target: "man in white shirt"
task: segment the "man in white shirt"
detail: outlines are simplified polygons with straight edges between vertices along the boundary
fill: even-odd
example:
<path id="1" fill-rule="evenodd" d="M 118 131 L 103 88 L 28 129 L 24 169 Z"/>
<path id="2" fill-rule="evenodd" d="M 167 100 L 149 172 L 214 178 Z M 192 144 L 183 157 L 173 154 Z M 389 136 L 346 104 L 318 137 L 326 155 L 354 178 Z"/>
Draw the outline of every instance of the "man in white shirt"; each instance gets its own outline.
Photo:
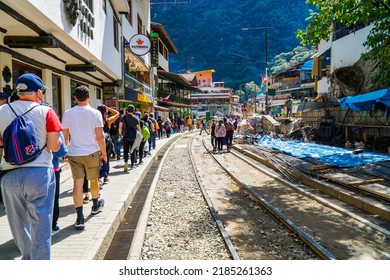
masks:
<path id="1" fill-rule="evenodd" d="M 65 142 L 68 148 L 68 159 L 71 169 L 74 182 L 73 193 L 73 200 L 77 215 L 75 226 L 77 230 L 84 230 L 83 199 L 83 191 L 84 177 L 90 181 L 90 190 L 92 197 L 93 204 L 91 214 L 94 215 L 100 213 L 104 204 L 104 200 L 99 198 L 99 174 L 101 162 L 103 161 L 107 162 L 105 139 L 103 129 L 103 122 L 101 113 L 89 105 L 90 97 L 88 88 L 85 86 L 78 86 L 75 91 L 75 99 L 78 105 L 65 111 L 62 122 L 64 133 Z"/>

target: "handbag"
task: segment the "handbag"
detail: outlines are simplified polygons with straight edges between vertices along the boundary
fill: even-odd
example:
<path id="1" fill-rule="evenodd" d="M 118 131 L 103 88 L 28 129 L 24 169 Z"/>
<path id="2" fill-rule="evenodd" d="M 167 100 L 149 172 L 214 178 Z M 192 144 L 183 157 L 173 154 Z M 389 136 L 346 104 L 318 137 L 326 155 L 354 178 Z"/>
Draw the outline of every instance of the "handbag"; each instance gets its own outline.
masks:
<path id="1" fill-rule="evenodd" d="M 100 178 L 107 177 L 108 175 L 108 163 L 103 161 L 100 166 L 100 170 L 99 174 Z"/>
<path id="2" fill-rule="evenodd" d="M 135 149 L 139 149 L 139 147 L 143 139 L 143 137 L 141 133 L 137 130 L 136 133 L 136 137 L 132 146 L 130 150 L 130 154 L 131 152 L 132 154 Z"/>

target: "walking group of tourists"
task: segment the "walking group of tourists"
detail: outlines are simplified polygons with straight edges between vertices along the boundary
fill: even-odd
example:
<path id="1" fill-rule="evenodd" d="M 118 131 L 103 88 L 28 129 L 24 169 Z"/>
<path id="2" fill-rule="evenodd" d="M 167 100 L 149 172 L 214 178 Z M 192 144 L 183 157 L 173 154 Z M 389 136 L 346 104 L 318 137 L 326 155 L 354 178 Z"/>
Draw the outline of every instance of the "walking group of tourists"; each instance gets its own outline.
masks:
<path id="1" fill-rule="evenodd" d="M 36 74 L 27 73 L 20 76 L 16 81 L 17 94 L 10 98 L 1 92 L 0 117 L 0 175 L 1 199 L 4 204 L 9 225 L 15 242 L 21 253 L 21 259 L 51 259 L 51 237 L 60 231 L 57 224 L 60 208 L 59 206 L 61 159 L 68 160 L 73 180 L 72 194 L 76 217 L 74 226 L 76 230 L 85 230 L 84 205 L 92 201 L 90 215 L 98 215 L 103 209 L 105 202 L 100 196 L 102 186 L 109 183 L 110 159 L 123 160 L 123 171 L 126 172 L 143 163 L 144 157 L 151 154 L 152 150 L 156 148 L 156 138 L 169 137 L 173 133 L 193 130 L 193 118 L 178 118 L 176 123 L 168 117 L 163 120 L 160 115 L 156 120 L 152 112 L 140 112 L 131 104 L 124 110 L 117 110 L 101 104 L 95 109 L 90 104 L 91 97 L 88 87 L 82 85 L 76 88 L 74 97 L 77 105 L 65 111 L 61 122 L 53 109 L 42 101 L 47 88 Z M 210 123 L 214 151 L 221 151 L 226 137 L 228 152 L 231 147 L 234 126 L 227 120 Z"/>
<path id="2" fill-rule="evenodd" d="M 77 105 L 65 111 L 61 122 L 53 109 L 42 101 L 47 89 L 38 75 L 28 73 L 20 76 L 16 81 L 16 92 L 11 99 L 7 94 L 0 93 L 0 182 L 1 194 L 0 199 L 4 205 L 13 238 L 21 253 L 21 259 L 51 259 L 51 237 L 60 231 L 57 222 L 59 217 L 60 171 L 60 159 L 68 160 L 73 180 L 73 189 L 72 194 L 76 217 L 74 226 L 76 230 L 85 230 L 84 204 L 90 203 L 89 192 L 92 198 L 91 215 L 98 215 L 102 210 L 106 201 L 99 196 L 102 185 L 109 183 L 110 158 L 123 159 L 125 172 L 143 162 L 143 158 L 156 148 L 156 137 L 162 138 L 163 125 L 169 125 L 169 132 L 173 128 L 168 118 L 164 123 L 160 116 L 156 121 L 151 112 L 137 112 L 132 104 L 127 107 L 126 112 L 101 105 L 95 109 L 91 106 L 89 89 L 85 86 L 80 86 L 75 89 L 75 99 Z"/>
<path id="3" fill-rule="evenodd" d="M 231 152 L 230 151 L 232 147 L 234 133 L 237 129 L 238 125 L 238 120 L 234 118 L 229 118 L 231 117 L 227 116 L 223 119 L 217 120 L 216 118 L 211 119 L 209 124 L 202 119 L 200 122 L 200 135 L 204 131 L 211 136 L 211 142 L 213 149 L 213 153 L 222 153 L 224 144 L 227 148 L 227 152 Z"/>

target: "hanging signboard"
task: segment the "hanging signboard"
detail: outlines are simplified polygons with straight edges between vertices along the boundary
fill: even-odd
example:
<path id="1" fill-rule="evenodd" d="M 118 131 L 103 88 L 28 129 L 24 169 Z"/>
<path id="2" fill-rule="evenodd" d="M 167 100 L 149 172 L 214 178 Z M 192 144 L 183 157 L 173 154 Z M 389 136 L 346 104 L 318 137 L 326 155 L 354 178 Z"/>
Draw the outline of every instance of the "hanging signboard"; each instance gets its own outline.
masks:
<path id="1" fill-rule="evenodd" d="M 151 47 L 151 42 L 149 38 L 145 35 L 141 34 L 137 34 L 132 37 L 131 38 L 129 44 L 130 49 L 134 54 L 138 56 L 142 56 L 146 54 L 150 51 Z"/>
<path id="2" fill-rule="evenodd" d="M 276 90 L 274 89 L 268 89 L 268 96 L 275 96 L 276 94 Z"/>
<path id="3" fill-rule="evenodd" d="M 151 38 L 151 66 L 154 67 L 158 67 L 159 62 L 159 58 L 158 41 L 158 33 L 152 32 L 150 36 Z"/>

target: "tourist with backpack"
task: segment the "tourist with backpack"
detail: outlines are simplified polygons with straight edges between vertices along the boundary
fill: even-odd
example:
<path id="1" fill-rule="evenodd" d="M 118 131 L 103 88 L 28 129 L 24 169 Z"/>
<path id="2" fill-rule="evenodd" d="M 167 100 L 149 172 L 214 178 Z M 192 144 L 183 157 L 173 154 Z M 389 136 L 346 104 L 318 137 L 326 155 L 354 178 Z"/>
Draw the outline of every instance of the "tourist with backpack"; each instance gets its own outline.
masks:
<path id="1" fill-rule="evenodd" d="M 139 118 L 135 114 L 135 108 L 132 104 L 127 107 L 127 113 L 123 116 L 119 125 L 119 137 L 123 139 L 123 146 L 124 168 L 124 172 L 128 171 L 129 152 L 135 141 L 137 133 L 137 129 L 141 134 L 140 122 Z M 131 160 L 131 168 L 134 168 L 136 149 L 131 154 L 130 158 Z"/>
<path id="2" fill-rule="evenodd" d="M 202 134 L 202 131 L 205 131 L 208 135 L 209 133 L 207 130 L 207 122 L 205 122 L 202 118 L 201 121 L 201 128 L 199 136 L 200 135 Z"/>
<path id="3" fill-rule="evenodd" d="M 53 208 L 55 191 L 55 179 L 52 161 L 52 151 L 58 151 L 62 143 L 60 138 L 61 124 L 54 110 L 50 107 L 41 105 L 46 88 L 40 77 L 34 74 L 28 73 L 20 76 L 16 81 L 16 89 L 19 100 L 0 106 L 0 146 L 4 146 L 4 153 L 2 161 L 2 177 L 0 182 L 3 194 L 3 200 L 10 228 L 15 242 L 21 253 L 21 260 L 48 260 L 51 256 L 51 243 Z M 28 124 L 29 130 L 21 131 L 21 123 Z M 9 135 L 8 128 L 12 126 L 15 133 Z M 18 147 L 14 146 L 17 142 Z"/>
<path id="4" fill-rule="evenodd" d="M 286 117 L 287 117 L 291 116 L 292 110 L 293 100 L 292 98 L 288 98 L 290 99 L 286 100 L 285 104 L 286 112 Z"/>
<path id="5" fill-rule="evenodd" d="M 166 120 L 164 123 L 164 128 L 166 132 L 167 138 L 169 138 L 171 134 L 172 126 L 172 124 L 168 116 Z"/>
<path id="6" fill-rule="evenodd" d="M 211 138 L 211 142 L 213 149 L 213 153 L 217 152 L 216 151 L 217 146 L 215 134 L 215 130 L 216 124 L 215 119 L 213 119 L 211 120 L 210 131 L 209 131 Z"/>
<path id="7" fill-rule="evenodd" d="M 148 127 L 145 125 L 143 120 L 141 120 L 140 123 L 141 131 L 143 138 L 141 143 L 139 147 L 139 160 L 138 164 L 142 164 L 143 162 L 142 158 L 146 156 L 146 151 L 144 151 L 146 140 L 147 142 L 151 135 Z"/>
<path id="8" fill-rule="evenodd" d="M 119 117 L 119 112 L 116 110 L 112 108 L 108 107 L 103 104 L 102 104 L 97 107 L 97 108 L 101 113 L 102 114 L 103 122 L 103 129 L 105 137 L 106 150 L 107 156 L 108 159 L 106 163 L 103 163 L 104 168 L 107 169 L 105 176 L 103 176 L 103 180 L 102 185 L 109 183 L 108 174 L 109 176 L 110 168 L 110 158 L 111 154 L 115 153 L 115 148 L 113 140 L 111 137 L 110 132 L 110 128 Z M 111 114 L 111 116 L 109 116 L 109 111 Z"/>
<path id="9" fill-rule="evenodd" d="M 226 135 L 227 152 L 230 152 L 230 150 L 232 146 L 233 137 L 234 131 L 234 125 L 230 119 L 227 119 L 225 123 Z"/>

